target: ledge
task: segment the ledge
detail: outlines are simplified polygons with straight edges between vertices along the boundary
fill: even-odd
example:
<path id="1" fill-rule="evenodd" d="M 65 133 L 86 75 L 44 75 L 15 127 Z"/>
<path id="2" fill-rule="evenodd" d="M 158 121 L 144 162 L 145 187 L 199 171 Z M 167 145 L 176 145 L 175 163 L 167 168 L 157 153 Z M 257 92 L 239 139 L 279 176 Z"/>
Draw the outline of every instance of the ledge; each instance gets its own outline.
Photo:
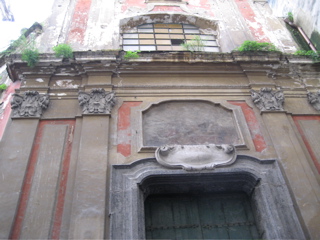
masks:
<path id="1" fill-rule="evenodd" d="M 215 63 L 264 63 L 268 62 L 273 63 L 279 63 L 283 62 L 297 64 L 315 64 L 309 57 L 286 54 L 278 52 L 242 52 L 222 53 L 181 51 L 175 52 L 160 51 L 142 52 L 138 53 L 139 57 L 132 59 L 124 59 L 125 51 L 109 50 L 105 51 L 94 51 L 74 52 L 74 59 L 68 59 L 56 58 L 54 53 L 48 53 L 40 54 L 38 63 L 32 68 L 28 67 L 26 62 L 21 60 L 21 54 L 14 54 L 6 57 L 7 69 L 11 79 L 14 81 L 20 79 L 20 75 L 51 75 L 59 72 L 63 75 L 69 76 L 79 76 L 83 74 L 94 73 L 100 72 L 104 73 L 108 72 L 113 73 L 122 66 L 130 66 L 130 69 L 135 69 L 135 65 L 139 65 L 139 63 L 154 63 L 154 67 L 158 63 L 167 63 L 165 64 L 180 63 L 190 64 L 197 63 L 206 63 L 210 64 Z M 206 66 L 211 68 L 211 64 Z"/>

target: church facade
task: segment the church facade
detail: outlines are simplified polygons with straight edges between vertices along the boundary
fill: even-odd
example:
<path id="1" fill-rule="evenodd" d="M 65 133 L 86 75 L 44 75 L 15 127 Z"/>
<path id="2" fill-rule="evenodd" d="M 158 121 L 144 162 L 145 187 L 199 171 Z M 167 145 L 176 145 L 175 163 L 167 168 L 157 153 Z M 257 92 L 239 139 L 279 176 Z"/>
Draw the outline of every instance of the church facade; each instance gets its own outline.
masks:
<path id="1" fill-rule="evenodd" d="M 283 239 L 319 239 L 320 209 L 320 147 L 320 64 L 308 57 L 292 54 L 299 48 L 282 18 L 275 16 L 267 1 L 175 0 L 127 0 L 111 1 L 89 0 L 54 1 L 52 14 L 36 36 L 35 41 L 41 54 L 37 63 L 31 67 L 21 60 L 21 54 L 12 54 L 6 58 L 7 72 L 16 87 L 2 120 L 8 116 L 0 144 L 1 175 L 0 226 L 0 238 L 21 239 Z M 240 51 L 239 46 L 247 40 L 272 43 L 277 49 L 273 51 Z M 61 43 L 68 43 L 73 49 L 73 57 L 65 58 L 55 56 L 51 48 Z"/>

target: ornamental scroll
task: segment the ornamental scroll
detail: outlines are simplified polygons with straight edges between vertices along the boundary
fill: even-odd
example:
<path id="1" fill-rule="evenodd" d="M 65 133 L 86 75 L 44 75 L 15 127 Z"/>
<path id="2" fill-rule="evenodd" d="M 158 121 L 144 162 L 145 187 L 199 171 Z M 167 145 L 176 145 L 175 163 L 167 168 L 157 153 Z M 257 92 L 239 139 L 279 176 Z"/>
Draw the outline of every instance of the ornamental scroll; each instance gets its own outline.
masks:
<path id="1" fill-rule="evenodd" d="M 36 91 L 26 91 L 23 96 L 22 96 L 18 94 L 13 94 L 13 97 L 11 101 L 11 107 L 13 111 L 12 116 L 13 117 L 39 117 L 42 115 L 42 111 L 46 109 L 48 109 L 47 108 L 49 104 L 49 98 L 48 94 L 41 95 Z"/>
<path id="2" fill-rule="evenodd" d="M 217 167 L 227 166 L 233 164 L 235 161 L 237 156 L 235 147 L 233 145 L 223 144 L 221 145 L 210 144 L 206 145 L 179 145 L 165 146 L 157 148 L 155 155 L 156 159 L 158 163 L 166 167 L 171 168 L 181 168 L 187 170 L 196 170 L 213 169 Z"/>
<path id="3" fill-rule="evenodd" d="M 82 107 L 82 110 L 83 114 L 110 114 L 112 108 L 115 104 L 116 99 L 115 97 L 115 93 L 113 92 L 105 92 L 105 90 L 101 88 L 93 88 L 90 93 L 83 92 L 79 92 L 78 98 L 80 106 Z"/>

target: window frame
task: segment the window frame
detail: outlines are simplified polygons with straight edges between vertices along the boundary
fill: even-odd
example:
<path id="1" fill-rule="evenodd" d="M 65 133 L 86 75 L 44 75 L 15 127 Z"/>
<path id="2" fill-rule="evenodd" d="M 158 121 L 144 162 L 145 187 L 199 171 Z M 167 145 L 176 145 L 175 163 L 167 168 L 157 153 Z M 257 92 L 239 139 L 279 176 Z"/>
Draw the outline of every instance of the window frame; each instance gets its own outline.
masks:
<path id="1" fill-rule="evenodd" d="M 213 34 L 207 34 L 201 33 L 200 29 L 196 26 L 191 24 L 179 23 L 147 23 L 136 26 L 134 31 L 130 30 L 122 33 L 122 42 L 121 46 L 124 51 L 189 51 L 180 46 L 182 45 L 172 44 L 172 41 L 179 40 L 183 41 L 185 43 L 191 43 L 195 42 L 195 38 L 199 37 L 201 45 L 201 49 L 196 49 L 193 51 L 214 52 L 221 52 L 216 38 Z"/>

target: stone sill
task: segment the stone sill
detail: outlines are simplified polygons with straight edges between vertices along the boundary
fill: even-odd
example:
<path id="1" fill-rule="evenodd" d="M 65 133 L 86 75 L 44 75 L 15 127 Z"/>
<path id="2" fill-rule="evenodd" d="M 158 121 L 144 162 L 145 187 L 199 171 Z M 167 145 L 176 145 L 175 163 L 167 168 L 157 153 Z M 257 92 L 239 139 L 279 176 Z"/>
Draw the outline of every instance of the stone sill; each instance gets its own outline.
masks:
<path id="1" fill-rule="evenodd" d="M 294 63 L 307 63 L 311 64 L 314 63 L 313 59 L 311 57 L 298 55 L 291 54 L 293 55 L 285 55 L 285 58 L 289 61 L 287 62 Z"/>
<path id="2" fill-rule="evenodd" d="M 280 61 L 281 59 L 282 53 L 280 52 L 267 52 L 263 51 L 251 52 L 241 52 L 236 51 L 232 52 L 232 54 L 233 58 L 234 56 L 235 61 L 246 61 L 244 62 L 251 61 Z"/>

